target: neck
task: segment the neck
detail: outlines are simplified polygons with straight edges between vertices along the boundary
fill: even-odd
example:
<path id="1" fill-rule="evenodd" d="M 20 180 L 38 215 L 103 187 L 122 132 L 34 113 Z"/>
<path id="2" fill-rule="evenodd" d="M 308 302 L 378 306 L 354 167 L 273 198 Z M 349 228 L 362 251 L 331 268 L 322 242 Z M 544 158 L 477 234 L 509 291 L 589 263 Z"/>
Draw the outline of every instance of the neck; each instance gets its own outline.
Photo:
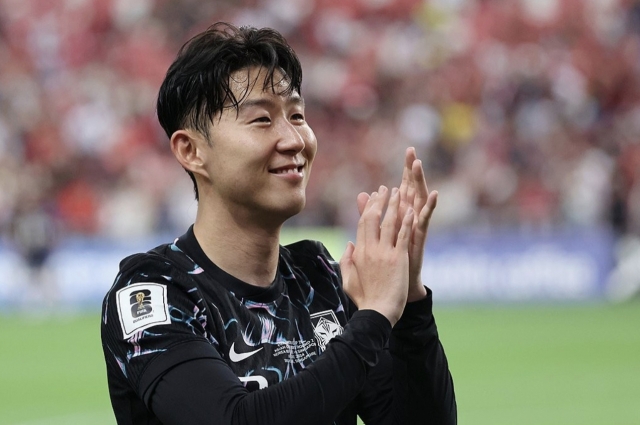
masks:
<path id="1" fill-rule="evenodd" d="M 279 237 L 282 224 L 269 226 L 253 221 L 248 217 L 244 217 L 240 214 L 223 209 L 206 209 L 200 203 L 194 227 L 194 233 L 202 249 L 209 259 L 224 271 L 241 280 L 252 285 L 263 287 L 268 287 L 274 281 L 278 265 L 279 253 Z"/>

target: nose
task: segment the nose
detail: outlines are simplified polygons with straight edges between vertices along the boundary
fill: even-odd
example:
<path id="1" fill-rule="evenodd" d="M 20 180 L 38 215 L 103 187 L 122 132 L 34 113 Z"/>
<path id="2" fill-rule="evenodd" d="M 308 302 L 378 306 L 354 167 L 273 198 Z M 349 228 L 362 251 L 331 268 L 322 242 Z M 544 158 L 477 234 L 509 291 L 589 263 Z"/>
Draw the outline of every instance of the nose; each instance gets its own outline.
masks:
<path id="1" fill-rule="evenodd" d="M 300 152 L 305 148 L 305 140 L 294 124 L 285 119 L 282 119 L 278 128 L 278 135 L 279 139 L 277 145 L 277 149 L 282 152 L 289 152 L 295 155 Z"/>

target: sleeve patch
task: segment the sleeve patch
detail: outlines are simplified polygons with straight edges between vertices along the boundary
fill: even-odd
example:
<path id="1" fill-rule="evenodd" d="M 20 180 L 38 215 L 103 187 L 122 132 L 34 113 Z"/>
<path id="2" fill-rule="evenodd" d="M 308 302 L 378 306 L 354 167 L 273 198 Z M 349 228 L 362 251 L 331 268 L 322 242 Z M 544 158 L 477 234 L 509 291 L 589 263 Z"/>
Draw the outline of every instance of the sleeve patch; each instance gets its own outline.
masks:
<path id="1" fill-rule="evenodd" d="M 148 282 L 136 283 L 119 290 L 116 295 L 117 310 L 124 338 L 129 338 L 135 333 L 155 325 L 170 324 L 169 307 L 167 299 L 167 289 L 166 285 Z"/>

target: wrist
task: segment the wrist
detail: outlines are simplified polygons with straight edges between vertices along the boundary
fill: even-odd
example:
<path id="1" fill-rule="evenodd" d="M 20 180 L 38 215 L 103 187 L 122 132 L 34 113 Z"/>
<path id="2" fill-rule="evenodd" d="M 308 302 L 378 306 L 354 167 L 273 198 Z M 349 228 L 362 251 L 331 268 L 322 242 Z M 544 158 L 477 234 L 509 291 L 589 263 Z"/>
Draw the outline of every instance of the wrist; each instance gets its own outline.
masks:
<path id="1" fill-rule="evenodd" d="M 362 305 L 358 307 L 359 311 L 368 310 L 372 310 L 377 312 L 384 316 L 388 320 L 392 327 L 396 324 L 402 315 L 406 303 L 394 305 L 389 305 L 388 301 L 383 303 L 362 303 Z"/>
<path id="2" fill-rule="evenodd" d="M 425 286 L 420 282 L 418 282 L 414 285 L 410 286 L 407 299 L 407 303 L 418 301 L 424 299 L 427 295 L 427 291 Z"/>

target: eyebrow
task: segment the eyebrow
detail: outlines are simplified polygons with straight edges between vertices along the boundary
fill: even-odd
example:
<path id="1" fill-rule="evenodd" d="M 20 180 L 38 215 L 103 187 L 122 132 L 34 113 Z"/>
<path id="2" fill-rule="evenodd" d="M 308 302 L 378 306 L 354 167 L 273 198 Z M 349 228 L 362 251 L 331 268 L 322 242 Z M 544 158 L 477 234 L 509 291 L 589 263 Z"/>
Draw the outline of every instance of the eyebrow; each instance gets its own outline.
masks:
<path id="1" fill-rule="evenodd" d="M 273 107 L 277 104 L 275 101 L 269 98 L 258 98 L 256 99 L 249 99 L 244 101 L 240 104 L 238 108 L 238 112 L 242 112 L 242 111 L 252 107 L 263 107 L 268 108 Z M 297 105 L 304 106 L 305 103 L 303 98 L 300 95 L 296 94 L 287 97 L 285 103 L 288 105 Z"/>

